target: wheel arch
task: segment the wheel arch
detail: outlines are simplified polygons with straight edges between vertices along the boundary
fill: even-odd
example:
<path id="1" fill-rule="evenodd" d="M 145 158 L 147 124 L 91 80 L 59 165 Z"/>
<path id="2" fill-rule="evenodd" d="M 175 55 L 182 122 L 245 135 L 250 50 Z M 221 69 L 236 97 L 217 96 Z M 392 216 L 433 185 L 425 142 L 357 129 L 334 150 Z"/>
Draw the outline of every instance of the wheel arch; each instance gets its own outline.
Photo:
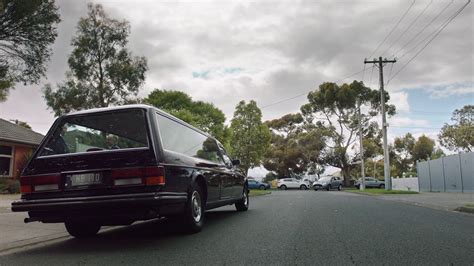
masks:
<path id="1" fill-rule="evenodd" d="M 204 202 L 207 203 L 208 193 L 207 183 L 205 178 L 203 174 L 198 172 L 197 172 L 193 174 L 192 181 L 193 185 L 195 183 L 199 185 L 203 191 L 202 191 L 204 195 Z"/>

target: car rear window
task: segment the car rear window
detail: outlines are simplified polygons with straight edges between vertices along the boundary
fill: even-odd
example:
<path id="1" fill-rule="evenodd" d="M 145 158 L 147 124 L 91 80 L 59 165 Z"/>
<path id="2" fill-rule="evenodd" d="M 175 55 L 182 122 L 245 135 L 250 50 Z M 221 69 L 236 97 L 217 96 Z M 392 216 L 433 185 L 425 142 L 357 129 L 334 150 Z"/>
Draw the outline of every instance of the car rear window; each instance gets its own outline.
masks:
<path id="1" fill-rule="evenodd" d="M 55 129 L 48 137 L 48 141 L 42 148 L 39 154 L 42 156 L 100 151 L 112 151 L 117 150 L 148 147 L 148 137 L 144 110 L 126 110 L 121 111 L 102 113 L 96 113 L 77 116 L 66 117 Z"/>

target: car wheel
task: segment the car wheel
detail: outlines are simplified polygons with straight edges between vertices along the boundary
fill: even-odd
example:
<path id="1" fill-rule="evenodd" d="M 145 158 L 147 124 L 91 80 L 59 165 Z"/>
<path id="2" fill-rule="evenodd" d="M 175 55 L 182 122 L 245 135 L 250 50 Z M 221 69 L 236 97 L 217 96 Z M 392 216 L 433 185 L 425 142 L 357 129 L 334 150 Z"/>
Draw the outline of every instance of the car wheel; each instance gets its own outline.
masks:
<path id="1" fill-rule="evenodd" d="M 286 185 L 281 185 L 280 188 L 282 190 L 286 190 L 287 189 Z"/>
<path id="2" fill-rule="evenodd" d="M 316 185 L 314 188 L 315 191 L 318 191 L 318 187 Z"/>
<path id="3" fill-rule="evenodd" d="M 204 206 L 202 188 L 196 183 L 194 183 L 191 188 L 188 194 L 188 200 L 186 204 L 182 219 L 184 223 L 184 229 L 189 233 L 196 233 L 202 230 L 204 223 L 205 210 Z"/>
<path id="4" fill-rule="evenodd" d="M 265 186 L 264 185 L 260 185 L 259 188 L 261 190 L 265 190 Z"/>
<path id="5" fill-rule="evenodd" d="M 384 183 L 383 185 L 382 183 L 379 187 L 379 188 L 384 189 L 385 187 Z"/>
<path id="6" fill-rule="evenodd" d="M 338 187 L 338 191 L 341 191 L 342 190 L 342 186 L 341 183 Z"/>
<path id="7" fill-rule="evenodd" d="M 66 229 L 70 235 L 77 238 L 81 238 L 92 237 L 96 235 L 100 229 L 101 225 L 97 223 L 85 222 L 70 221 L 66 221 L 65 224 Z"/>
<path id="8" fill-rule="evenodd" d="M 331 189 L 331 186 L 329 184 L 326 189 L 328 191 L 332 190 Z"/>
<path id="9" fill-rule="evenodd" d="M 307 186 L 303 185 L 301 185 L 300 188 L 300 190 L 307 190 Z"/>
<path id="10" fill-rule="evenodd" d="M 235 208 L 236 206 L 237 211 L 247 211 L 249 207 L 249 198 L 248 193 L 249 191 L 245 185 L 243 192 L 243 199 L 235 203 Z"/>

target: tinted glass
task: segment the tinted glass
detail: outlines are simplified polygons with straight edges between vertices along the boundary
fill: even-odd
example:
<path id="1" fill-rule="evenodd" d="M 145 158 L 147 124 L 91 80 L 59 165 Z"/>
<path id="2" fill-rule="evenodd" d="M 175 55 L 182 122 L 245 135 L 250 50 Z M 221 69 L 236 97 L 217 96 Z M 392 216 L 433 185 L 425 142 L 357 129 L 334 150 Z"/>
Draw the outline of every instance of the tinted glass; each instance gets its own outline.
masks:
<path id="1" fill-rule="evenodd" d="M 218 154 L 218 148 L 215 140 L 204 135 L 195 130 L 163 116 L 158 114 L 158 122 L 162 144 L 164 149 L 180 153 L 189 156 L 221 163 L 221 159 Z"/>
<path id="2" fill-rule="evenodd" d="M 10 160 L 12 159 L 8 158 L 0 157 L 0 176 L 7 176 L 9 175 L 10 167 Z"/>
<path id="3" fill-rule="evenodd" d="M 8 146 L 0 146 L 0 155 L 12 155 L 12 147 Z"/>
<path id="4" fill-rule="evenodd" d="M 222 157 L 225 164 L 228 168 L 232 168 L 233 167 L 231 158 L 228 156 L 225 150 L 222 146 L 223 145 L 219 144 L 220 152 Z"/>
<path id="5" fill-rule="evenodd" d="M 97 114 L 93 114 L 77 117 L 68 117 L 58 126 L 49 140 L 41 152 L 41 156 L 50 155 L 98 151 L 107 150 L 116 150 L 133 148 L 148 147 L 148 140 L 145 115 L 143 110 L 128 110 L 118 112 Z"/>

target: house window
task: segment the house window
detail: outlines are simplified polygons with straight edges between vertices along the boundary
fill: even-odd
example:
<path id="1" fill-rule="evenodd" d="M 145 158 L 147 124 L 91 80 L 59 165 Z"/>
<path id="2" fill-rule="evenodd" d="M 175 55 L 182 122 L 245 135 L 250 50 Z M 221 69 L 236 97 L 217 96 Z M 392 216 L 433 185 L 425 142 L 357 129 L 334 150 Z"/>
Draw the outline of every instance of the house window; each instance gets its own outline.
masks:
<path id="1" fill-rule="evenodd" d="M 9 146 L 0 145 L 0 177 L 3 177 L 8 176 L 8 177 L 12 176 L 13 156 L 13 147 Z"/>

